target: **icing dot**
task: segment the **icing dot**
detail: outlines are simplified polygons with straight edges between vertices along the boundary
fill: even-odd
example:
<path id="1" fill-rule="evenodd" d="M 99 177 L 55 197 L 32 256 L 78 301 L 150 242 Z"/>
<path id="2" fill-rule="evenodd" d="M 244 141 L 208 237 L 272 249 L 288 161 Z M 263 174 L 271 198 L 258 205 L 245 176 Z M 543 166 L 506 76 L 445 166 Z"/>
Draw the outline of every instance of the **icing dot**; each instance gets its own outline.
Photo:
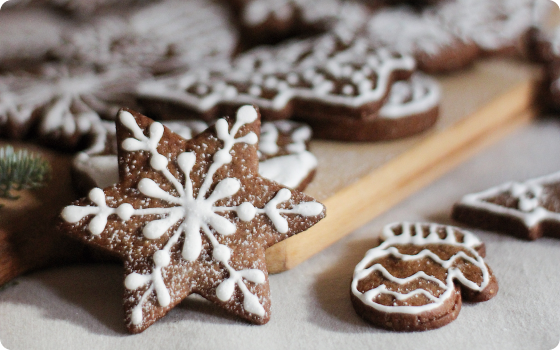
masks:
<path id="1" fill-rule="evenodd" d="M 294 85 L 298 83 L 299 82 L 299 78 L 297 74 L 295 73 L 289 73 L 286 79 L 288 83 Z"/>
<path id="2" fill-rule="evenodd" d="M 258 119 L 258 113 L 254 107 L 249 105 L 245 105 L 238 110 L 237 115 L 237 120 L 245 124 L 251 123 Z"/>
<path id="3" fill-rule="evenodd" d="M 272 77 L 268 77 L 265 81 L 265 87 L 272 89 L 276 87 L 278 83 L 278 79 L 276 77 L 270 76 Z"/>
<path id="4" fill-rule="evenodd" d="M 207 94 L 209 90 L 208 86 L 204 85 L 198 85 L 196 89 L 197 94 L 202 95 L 203 95 Z"/>
<path id="5" fill-rule="evenodd" d="M 238 206 L 237 211 L 238 217 L 243 221 L 247 222 L 252 221 L 256 214 L 256 209 L 252 204 L 248 202 L 245 202 Z"/>
<path id="6" fill-rule="evenodd" d="M 237 89 L 236 88 L 232 86 L 229 86 L 224 90 L 223 95 L 226 99 L 232 99 L 236 97 L 238 93 Z"/>
<path id="7" fill-rule="evenodd" d="M 158 267 L 165 267 L 169 265 L 170 261 L 170 256 L 168 252 L 161 250 L 155 252 L 153 256 L 154 264 Z"/>
<path id="8" fill-rule="evenodd" d="M 232 157 L 227 150 L 223 150 L 223 149 L 215 153 L 214 157 L 214 161 L 217 163 L 223 164 L 227 164 L 231 162 L 232 158 Z"/>
<path id="9" fill-rule="evenodd" d="M 216 290 L 216 296 L 222 301 L 228 301 L 232 296 L 234 291 L 235 285 L 235 281 L 231 279 L 227 279 L 220 284 Z"/>
<path id="10" fill-rule="evenodd" d="M 134 212 L 134 209 L 132 205 L 128 203 L 124 203 L 117 208 L 116 213 L 121 219 L 121 220 L 126 221 L 130 219 Z"/>
<path id="11" fill-rule="evenodd" d="M 161 171 L 165 169 L 167 167 L 168 161 L 166 157 L 160 154 L 153 154 L 151 158 L 150 164 L 154 170 Z"/>
<path id="12" fill-rule="evenodd" d="M 228 262 L 231 256 L 231 249 L 224 245 L 217 245 L 213 250 L 213 256 L 216 260 L 225 264 Z"/>
<path id="13" fill-rule="evenodd" d="M 345 85 L 342 90 L 343 94 L 348 95 L 353 95 L 354 93 L 354 87 L 351 85 Z"/>
<path id="14" fill-rule="evenodd" d="M 262 92 L 262 89 L 258 86 L 254 85 L 249 88 L 249 94 L 253 95 L 254 96 L 260 96 Z"/>

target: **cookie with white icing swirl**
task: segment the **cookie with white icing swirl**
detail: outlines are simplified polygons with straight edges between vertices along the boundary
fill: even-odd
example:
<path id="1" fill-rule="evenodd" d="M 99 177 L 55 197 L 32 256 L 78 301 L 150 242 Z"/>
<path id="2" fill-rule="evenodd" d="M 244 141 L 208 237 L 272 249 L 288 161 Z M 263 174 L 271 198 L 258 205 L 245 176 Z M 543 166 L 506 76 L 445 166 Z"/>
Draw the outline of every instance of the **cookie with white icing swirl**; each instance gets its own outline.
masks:
<path id="1" fill-rule="evenodd" d="M 301 118 L 304 122 L 308 123 L 313 129 L 315 137 L 320 138 L 345 141 L 359 141 L 366 142 L 392 140 L 411 136 L 427 130 L 433 126 L 438 120 L 441 95 L 440 86 L 433 78 L 417 73 L 408 80 L 398 81 L 392 84 L 388 100 L 380 110 L 368 120 L 334 118 L 328 115 L 313 119 Z"/>
<path id="2" fill-rule="evenodd" d="M 454 206 L 452 215 L 455 220 L 472 226 L 501 232 L 521 238 L 535 240 L 544 236 L 560 237 L 560 172 L 521 182 L 509 182 L 478 193 L 469 194 L 465 196 Z"/>
<path id="3" fill-rule="evenodd" d="M 463 299 L 473 302 L 487 301 L 498 293 L 498 284 L 492 272 L 483 259 L 485 252 L 484 244 L 471 233 L 454 227 L 434 224 L 419 224 L 403 223 L 389 225 L 384 228 L 381 245 L 367 252 L 364 258 L 355 269 L 351 289 L 351 298 L 356 312 L 367 321 L 379 327 L 399 331 L 420 331 L 442 327 L 456 319 L 460 311 Z"/>

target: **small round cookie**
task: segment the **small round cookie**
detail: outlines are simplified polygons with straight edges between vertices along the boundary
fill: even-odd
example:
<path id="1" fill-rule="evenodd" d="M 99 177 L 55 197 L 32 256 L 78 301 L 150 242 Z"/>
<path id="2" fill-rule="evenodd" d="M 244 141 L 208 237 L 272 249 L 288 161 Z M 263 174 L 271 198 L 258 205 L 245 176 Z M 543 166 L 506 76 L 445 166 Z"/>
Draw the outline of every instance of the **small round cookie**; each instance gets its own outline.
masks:
<path id="1" fill-rule="evenodd" d="M 278 121 L 262 123 L 259 145 L 259 174 L 264 177 L 288 187 L 303 191 L 313 179 L 317 168 L 317 158 L 308 151 L 311 136 L 311 129 L 306 125 L 289 121 Z M 87 194 L 94 186 L 103 188 L 117 183 L 119 179 L 118 168 L 116 129 L 114 122 L 103 121 L 95 126 L 93 142 L 89 148 L 77 154 L 73 161 L 73 177 L 74 187 L 82 194 Z M 208 129 L 208 124 L 200 121 L 167 121 L 162 123 L 172 131 L 183 138 L 188 140 Z"/>
<path id="2" fill-rule="evenodd" d="M 437 122 L 439 115 L 439 108 L 441 96 L 440 86 L 435 80 L 417 72 L 409 80 L 397 81 L 392 85 L 390 94 L 386 102 L 376 115 L 369 119 L 348 119 L 336 118 L 326 115 L 320 118 L 312 119 L 303 118 L 302 121 L 309 124 L 312 128 L 316 138 L 334 140 L 358 142 L 365 142 L 384 141 L 407 137 L 420 133 L 429 129 Z"/>
<path id="3" fill-rule="evenodd" d="M 460 311 L 463 299 L 473 302 L 487 301 L 498 293 L 498 284 L 492 272 L 483 259 L 485 252 L 484 244 L 471 233 L 454 227 L 434 224 L 425 224 L 397 223 L 386 226 L 383 231 L 382 242 L 379 246 L 368 251 L 362 261 L 356 266 L 351 286 L 351 299 L 356 312 L 367 321 L 378 327 L 398 331 L 422 331 L 442 327 L 456 319 Z"/>

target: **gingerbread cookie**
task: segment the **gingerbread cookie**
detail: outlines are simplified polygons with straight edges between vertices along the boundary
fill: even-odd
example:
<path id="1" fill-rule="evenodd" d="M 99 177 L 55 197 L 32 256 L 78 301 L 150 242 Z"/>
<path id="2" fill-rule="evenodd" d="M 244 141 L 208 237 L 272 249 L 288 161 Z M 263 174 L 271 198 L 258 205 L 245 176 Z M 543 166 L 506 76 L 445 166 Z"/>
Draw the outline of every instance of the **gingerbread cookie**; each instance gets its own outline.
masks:
<path id="1" fill-rule="evenodd" d="M 297 35 L 325 29 L 338 17 L 344 2 L 340 0 L 233 0 L 229 3 L 233 5 L 238 18 L 239 26 L 246 44 L 269 43 Z"/>
<path id="2" fill-rule="evenodd" d="M 291 121 L 264 122 L 261 131 L 261 136 L 259 144 L 259 174 L 264 177 L 274 181 L 287 187 L 303 191 L 313 179 L 315 175 L 318 163 L 317 159 L 312 153 L 308 151 L 312 134 L 312 130 L 308 125 Z"/>
<path id="3" fill-rule="evenodd" d="M 403 223 L 386 226 L 383 231 L 382 242 L 379 246 L 368 251 L 365 257 L 356 267 L 351 285 L 351 298 L 356 312 L 364 319 L 379 327 L 397 331 L 422 331 L 441 327 L 456 319 L 460 311 L 463 299 L 474 302 L 488 301 L 498 293 L 498 284 L 492 272 L 482 259 L 485 254 L 484 244 L 471 233 L 453 227 L 434 224 L 417 224 Z"/>
<path id="4" fill-rule="evenodd" d="M 65 208 L 61 215 L 60 228 L 69 235 L 118 255 L 125 261 L 125 320 L 130 333 L 142 332 L 190 294 L 196 293 L 239 316 L 257 324 L 264 324 L 270 319 L 270 297 L 265 258 L 266 248 L 312 226 L 325 216 L 325 207 L 304 194 L 284 187 L 259 176 L 257 147 L 260 122 L 257 110 L 250 106 L 243 106 L 234 118 L 219 119 L 211 128 L 189 141 L 171 132 L 161 124 L 132 111 L 124 110 L 119 113 L 117 124 L 120 182 L 104 189 L 94 188 L 88 196 Z"/>
<path id="5" fill-rule="evenodd" d="M 32 72 L 16 72 L 0 77 L 0 91 L 4 91 L 0 97 L 0 126 L 2 136 L 13 138 L 32 137 L 50 145 L 68 149 L 75 148 L 83 139 L 91 134 L 94 126 L 99 122 L 101 117 L 112 118 L 121 106 L 133 106 L 134 101 L 129 94 L 135 80 L 139 79 L 140 73 L 135 70 L 122 67 L 109 67 L 103 70 L 83 66 L 45 65 Z"/>
<path id="6" fill-rule="evenodd" d="M 368 36 L 375 44 L 413 56 L 418 60 L 420 68 L 429 72 L 438 72 L 456 70 L 471 63 L 482 54 L 508 53 L 523 54 L 526 50 L 525 36 L 539 19 L 535 17 L 535 2 L 530 0 L 501 0 L 497 1 L 475 0 L 451 0 L 438 2 L 434 5 L 420 8 L 408 6 L 388 7 L 375 12 L 368 24 Z"/>
<path id="7" fill-rule="evenodd" d="M 466 224 L 485 229 L 498 231 L 513 235 L 517 237 L 534 240 L 544 236 L 560 237 L 560 208 L 558 204 L 558 199 L 560 195 L 560 172 L 523 182 L 510 182 L 479 193 L 466 195 L 454 206 L 452 215 L 455 220 Z"/>
<path id="8" fill-rule="evenodd" d="M 264 48 L 254 50 L 241 56 L 231 64 L 223 64 L 210 68 L 139 84 L 138 94 L 142 104 L 154 114 L 165 116 L 170 119 L 193 114 L 206 120 L 211 120 L 245 103 L 249 103 L 259 106 L 264 119 L 275 120 L 296 117 L 309 120 L 327 115 L 336 118 L 354 120 L 371 119 L 383 105 L 394 81 L 409 78 L 415 67 L 415 61 L 410 57 L 392 53 L 383 49 L 375 50 L 364 40 L 345 40 L 335 35 L 326 35 L 318 39 L 291 42 L 274 49 Z"/>
<path id="9" fill-rule="evenodd" d="M 237 44 L 237 37 L 235 30 L 228 20 L 227 11 L 216 3 L 199 0 L 183 1 L 171 0 L 129 10 L 126 14 L 117 15 L 113 13 L 99 16 L 91 23 L 87 22 L 63 36 L 64 44 L 52 51 L 56 57 L 66 60 L 104 65 L 119 63 L 129 65 L 138 65 L 153 70 L 157 73 L 164 73 L 177 68 L 184 68 L 194 64 L 198 66 L 217 60 L 229 59 Z"/>
<path id="10" fill-rule="evenodd" d="M 308 151 L 308 144 L 311 138 L 311 129 L 303 124 L 288 121 L 266 122 L 262 126 L 259 144 L 259 175 L 288 187 L 302 191 L 313 179 L 317 165 L 317 158 Z M 73 178 L 75 186 L 80 192 L 86 194 L 94 187 L 104 188 L 117 183 L 119 178 L 118 169 L 117 144 L 115 123 L 104 121 L 100 124 L 95 126 L 94 139 L 92 145 L 84 151 L 77 154 L 73 161 Z M 172 131 L 185 139 L 190 139 L 206 130 L 209 124 L 199 121 L 168 121 L 161 123 Z"/>
<path id="11" fill-rule="evenodd" d="M 438 120 L 441 94 L 439 84 L 433 79 L 424 75 L 417 73 L 408 80 L 400 81 L 393 83 L 389 97 L 387 101 L 377 114 L 366 120 L 336 118 L 328 116 L 322 118 L 303 120 L 312 126 L 315 137 L 334 140 L 349 141 L 363 141 L 367 142 L 391 140 L 411 136 L 427 130 L 433 126 Z"/>

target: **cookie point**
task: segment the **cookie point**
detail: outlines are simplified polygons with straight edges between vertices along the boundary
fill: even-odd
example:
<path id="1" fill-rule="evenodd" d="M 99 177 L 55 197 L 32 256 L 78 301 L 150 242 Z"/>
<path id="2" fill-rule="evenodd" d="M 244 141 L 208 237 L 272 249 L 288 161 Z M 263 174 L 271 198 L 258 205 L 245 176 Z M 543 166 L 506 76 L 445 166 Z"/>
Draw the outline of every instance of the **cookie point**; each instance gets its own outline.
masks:
<path id="1" fill-rule="evenodd" d="M 245 105 L 240 108 L 237 113 L 237 120 L 246 124 L 254 122 L 258 117 L 258 113 L 254 106 L 249 105 Z"/>

